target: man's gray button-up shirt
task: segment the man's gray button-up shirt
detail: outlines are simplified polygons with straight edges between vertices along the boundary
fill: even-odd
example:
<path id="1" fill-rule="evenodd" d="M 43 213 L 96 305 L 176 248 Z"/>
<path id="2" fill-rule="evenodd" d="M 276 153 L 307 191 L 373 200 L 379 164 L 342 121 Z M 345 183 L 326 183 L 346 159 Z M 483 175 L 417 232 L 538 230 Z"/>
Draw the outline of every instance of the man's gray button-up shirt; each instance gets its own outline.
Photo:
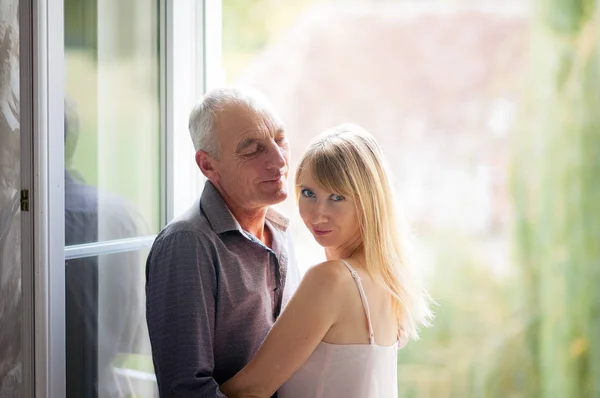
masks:
<path id="1" fill-rule="evenodd" d="M 199 202 L 183 215 L 166 226 L 157 237 L 148 257 L 146 271 L 147 319 L 155 369 L 161 397 L 223 397 L 217 386 L 236 374 L 254 355 L 299 282 L 299 272 L 292 253 L 287 229 L 288 220 L 271 207 L 267 212 L 266 224 L 273 236 L 272 249 L 242 229 L 213 185 L 207 182 Z"/>

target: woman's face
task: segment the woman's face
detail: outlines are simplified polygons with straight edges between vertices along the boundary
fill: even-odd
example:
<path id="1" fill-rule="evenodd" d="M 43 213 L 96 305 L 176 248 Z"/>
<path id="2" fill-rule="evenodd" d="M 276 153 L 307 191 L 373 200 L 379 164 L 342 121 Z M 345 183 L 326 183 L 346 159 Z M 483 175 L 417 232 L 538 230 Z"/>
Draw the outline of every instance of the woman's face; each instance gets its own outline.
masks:
<path id="1" fill-rule="evenodd" d="M 339 193 L 327 191 L 314 179 L 309 169 L 302 173 L 298 182 L 300 191 L 299 200 L 299 211 L 304 223 L 311 232 L 318 243 L 326 249 L 331 249 L 343 253 L 349 249 L 354 248 L 360 244 L 362 240 L 360 233 L 359 221 L 354 199 L 350 197 L 344 197 Z"/>

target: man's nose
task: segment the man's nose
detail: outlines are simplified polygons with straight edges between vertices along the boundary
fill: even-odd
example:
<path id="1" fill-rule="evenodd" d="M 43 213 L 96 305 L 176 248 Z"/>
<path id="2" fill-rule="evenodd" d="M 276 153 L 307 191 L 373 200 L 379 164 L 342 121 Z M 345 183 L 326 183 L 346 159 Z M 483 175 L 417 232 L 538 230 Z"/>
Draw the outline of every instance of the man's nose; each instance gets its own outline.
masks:
<path id="1" fill-rule="evenodd" d="M 275 169 L 283 169 L 287 165 L 286 154 L 286 149 L 282 148 L 275 142 L 271 141 L 268 148 L 267 159 L 267 167 Z"/>

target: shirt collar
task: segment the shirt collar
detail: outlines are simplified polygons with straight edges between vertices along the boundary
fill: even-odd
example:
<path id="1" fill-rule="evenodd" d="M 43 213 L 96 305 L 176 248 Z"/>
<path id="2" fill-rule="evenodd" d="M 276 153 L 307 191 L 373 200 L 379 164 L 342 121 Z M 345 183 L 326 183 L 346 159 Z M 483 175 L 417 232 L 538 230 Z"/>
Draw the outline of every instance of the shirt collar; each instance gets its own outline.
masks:
<path id="1" fill-rule="evenodd" d="M 203 211 L 213 230 L 218 234 L 230 231 L 238 231 L 244 234 L 244 231 L 227 206 L 221 195 L 212 183 L 207 180 L 202 193 L 200 201 L 200 208 Z M 285 232 L 289 224 L 289 219 L 272 207 L 268 207 L 266 215 L 266 219 L 275 227 Z"/>

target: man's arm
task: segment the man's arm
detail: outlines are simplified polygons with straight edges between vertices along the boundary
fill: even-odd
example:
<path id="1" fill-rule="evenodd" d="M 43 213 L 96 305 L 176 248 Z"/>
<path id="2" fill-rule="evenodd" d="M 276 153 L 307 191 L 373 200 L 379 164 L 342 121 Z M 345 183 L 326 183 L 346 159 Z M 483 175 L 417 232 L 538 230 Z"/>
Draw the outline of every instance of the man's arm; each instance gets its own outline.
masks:
<path id="1" fill-rule="evenodd" d="M 195 233 L 188 230 L 158 237 L 148 257 L 146 268 L 146 313 L 155 370 L 161 397 L 224 397 L 212 376 L 214 365 L 214 354 L 213 350 L 215 314 L 216 276 L 209 250 L 202 239 Z"/>

